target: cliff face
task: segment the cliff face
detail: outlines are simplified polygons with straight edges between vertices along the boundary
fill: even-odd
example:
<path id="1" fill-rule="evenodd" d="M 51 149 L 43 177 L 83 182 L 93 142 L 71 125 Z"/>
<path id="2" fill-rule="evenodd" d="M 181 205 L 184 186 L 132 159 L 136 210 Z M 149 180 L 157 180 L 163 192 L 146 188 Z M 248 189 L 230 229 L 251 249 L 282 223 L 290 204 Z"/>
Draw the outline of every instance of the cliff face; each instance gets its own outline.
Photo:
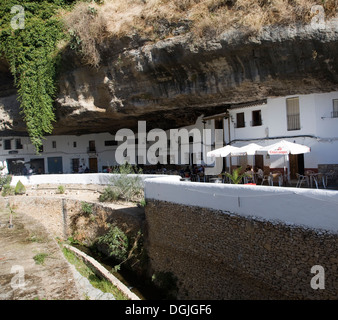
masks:
<path id="1" fill-rule="evenodd" d="M 81 64 L 74 52 L 68 51 L 64 53 L 62 67 L 59 80 L 59 92 L 56 99 L 56 108 L 57 122 L 54 130 L 54 134 L 81 134 L 95 132 L 109 132 L 114 133 L 121 128 L 129 128 L 137 130 L 137 120 L 147 120 L 147 129 L 156 128 L 165 129 L 193 124 L 199 115 L 224 112 L 229 105 L 272 97 L 317 92 L 326 92 L 338 90 L 338 20 L 326 21 L 325 28 L 315 28 L 310 25 L 295 27 L 276 27 L 266 28 L 257 35 L 250 36 L 239 30 L 227 31 L 217 38 L 197 42 L 188 34 L 180 35 L 150 44 L 136 36 L 117 41 L 111 40 L 106 42 L 101 52 L 102 62 L 98 70 Z M 0 93 L 1 134 L 25 133 L 25 128 L 20 116 L 7 66 L 1 62 Z"/>

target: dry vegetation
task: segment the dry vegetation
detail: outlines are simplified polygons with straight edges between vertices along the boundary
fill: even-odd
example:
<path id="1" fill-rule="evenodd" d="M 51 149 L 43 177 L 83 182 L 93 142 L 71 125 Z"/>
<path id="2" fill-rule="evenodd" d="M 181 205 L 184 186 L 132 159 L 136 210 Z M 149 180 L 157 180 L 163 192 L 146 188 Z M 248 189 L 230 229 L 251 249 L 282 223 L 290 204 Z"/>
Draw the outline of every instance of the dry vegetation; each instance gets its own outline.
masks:
<path id="1" fill-rule="evenodd" d="M 132 34 L 137 34 L 154 41 L 163 37 L 163 27 L 169 29 L 181 21 L 190 22 L 190 30 L 195 37 L 208 37 L 217 35 L 230 28 L 244 28 L 249 31 L 256 32 L 266 25 L 284 25 L 298 22 L 309 23 L 314 15 L 311 11 L 311 7 L 317 4 L 322 5 L 325 11 L 325 17 L 329 18 L 337 15 L 338 0 L 106 0 L 100 5 L 95 3 L 81 2 L 77 4 L 71 13 L 66 15 L 65 19 L 68 27 L 76 38 L 77 43 L 90 64 L 98 65 L 99 61 L 98 46 L 106 37 L 121 37 Z M 164 36 L 171 36 L 171 30 Z"/>

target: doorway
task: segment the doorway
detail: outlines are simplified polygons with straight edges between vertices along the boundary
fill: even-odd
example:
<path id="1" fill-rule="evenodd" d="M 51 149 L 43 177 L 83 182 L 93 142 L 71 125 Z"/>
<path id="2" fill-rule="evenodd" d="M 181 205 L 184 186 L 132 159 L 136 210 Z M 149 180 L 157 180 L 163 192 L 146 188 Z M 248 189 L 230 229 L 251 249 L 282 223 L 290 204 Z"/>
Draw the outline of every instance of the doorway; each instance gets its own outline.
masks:
<path id="1" fill-rule="evenodd" d="M 45 168 L 44 159 L 31 159 L 30 161 L 30 165 L 33 169 L 34 167 L 34 172 L 37 174 L 44 174 L 45 172 Z"/>
<path id="2" fill-rule="evenodd" d="M 263 171 L 264 169 L 264 160 L 263 155 L 255 155 L 254 161 L 256 169 L 257 167 L 258 169 L 258 167 L 262 169 Z"/>
<path id="3" fill-rule="evenodd" d="M 304 175 L 304 154 L 297 154 L 293 155 L 291 154 L 289 155 L 290 169 L 290 177 L 291 179 L 295 179 L 297 178 L 296 174 L 298 173 L 299 174 Z"/>
<path id="4" fill-rule="evenodd" d="M 62 157 L 49 157 L 47 158 L 48 166 L 48 173 L 51 174 L 59 174 L 63 173 L 63 170 Z"/>
<path id="5" fill-rule="evenodd" d="M 98 171 L 98 167 L 97 158 L 89 158 L 89 172 L 92 173 L 97 173 Z"/>
<path id="6" fill-rule="evenodd" d="M 24 174 L 24 158 L 19 158 L 15 159 L 6 159 L 7 163 L 7 167 L 10 175 L 20 175 Z"/>

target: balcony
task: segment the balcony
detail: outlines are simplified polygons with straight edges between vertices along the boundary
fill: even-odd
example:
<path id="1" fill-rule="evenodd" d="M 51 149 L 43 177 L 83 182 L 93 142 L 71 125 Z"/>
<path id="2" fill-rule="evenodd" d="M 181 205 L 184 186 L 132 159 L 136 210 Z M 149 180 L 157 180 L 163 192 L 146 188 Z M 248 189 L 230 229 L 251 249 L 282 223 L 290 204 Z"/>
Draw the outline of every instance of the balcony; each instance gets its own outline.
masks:
<path id="1" fill-rule="evenodd" d="M 90 155 L 96 154 L 96 148 L 94 147 L 88 147 L 87 150 L 87 154 L 92 154 Z"/>
<path id="2" fill-rule="evenodd" d="M 250 121 L 250 126 L 253 127 L 258 126 L 262 126 L 263 122 L 262 124 L 262 119 L 256 119 L 258 120 Z"/>
<path id="3" fill-rule="evenodd" d="M 334 111 L 332 112 L 331 113 L 331 118 L 338 118 L 338 111 Z"/>

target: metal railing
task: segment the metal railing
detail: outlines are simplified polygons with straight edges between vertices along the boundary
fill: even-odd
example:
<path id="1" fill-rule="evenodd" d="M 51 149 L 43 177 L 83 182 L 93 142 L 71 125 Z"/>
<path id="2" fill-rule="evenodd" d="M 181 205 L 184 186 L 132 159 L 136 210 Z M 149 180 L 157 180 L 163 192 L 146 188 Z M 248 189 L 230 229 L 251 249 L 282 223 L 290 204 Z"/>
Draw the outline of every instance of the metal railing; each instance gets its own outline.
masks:
<path id="1" fill-rule="evenodd" d="M 332 111 L 331 114 L 331 118 L 338 118 L 338 111 Z"/>
<path id="2" fill-rule="evenodd" d="M 258 119 L 260 120 L 251 121 L 250 124 L 250 126 L 254 127 L 255 126 L 262 126 L 263 122 L 262 123 L 262 119 Z"/>

